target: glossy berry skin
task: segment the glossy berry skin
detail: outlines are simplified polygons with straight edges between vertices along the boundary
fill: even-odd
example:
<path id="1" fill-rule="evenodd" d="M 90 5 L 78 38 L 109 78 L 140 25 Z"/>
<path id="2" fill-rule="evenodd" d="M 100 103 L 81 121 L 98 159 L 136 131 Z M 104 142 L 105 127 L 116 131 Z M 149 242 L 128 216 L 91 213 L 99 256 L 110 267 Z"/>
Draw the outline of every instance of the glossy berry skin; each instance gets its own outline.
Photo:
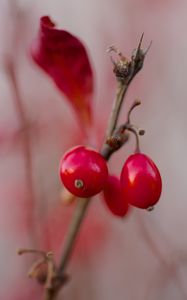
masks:
<path id="1" fill-rule="evenodd" d="M 130 156 L 125 163 L 122 170 L 121 175 L 121 184 L 124 196 L 129 203 L 134 206 L 144 209 L 148 209 L 154 206 L 158 201 L 160 197 L 162 188 L 162 182 L 161 178 L 160 173 L 154 162 L 147 156 L 141 153 L 137 153 Z"/>
<path id="2" fill-rule="evenodd" d="M 129 206 L 128 203 L 123 195 L 119 178 L 113 175 L 110 175 L 108 178 L 107 183 L 103 191 L 104 200 L 108 208 L 111 212 L 114 215 L 118 217 L 123 217 L 127 214 Z"/>
<path id="3" fill-rule="evenodd" d="M 71 149 L 65 154 L 60 163 L 60 176 L 63 184 L 73 195 L 84 198 L 93 196 L 100 192 L 104 187 L 107 181 L 108 175 L 108 170 L 106 162 L 100 154 L 94 150 L 83 146 L 78 146 Z"/>

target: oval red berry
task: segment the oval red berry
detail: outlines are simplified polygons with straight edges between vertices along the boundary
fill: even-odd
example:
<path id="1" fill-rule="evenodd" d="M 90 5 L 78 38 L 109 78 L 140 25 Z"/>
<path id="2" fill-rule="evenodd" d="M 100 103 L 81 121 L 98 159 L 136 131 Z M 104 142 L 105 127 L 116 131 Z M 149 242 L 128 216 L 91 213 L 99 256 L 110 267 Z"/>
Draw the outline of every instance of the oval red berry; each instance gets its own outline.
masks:
<path id="1" fill-rule="evenodd" d="M 71 149 L 65 154 L 60 163 L 60 176 L 63 184 L 70 192 L 76 196 L 85 198 L 93 196 L 100 192 L 104 187 L 107 181 L 108 175 L 108 170 L 106 162 L 102 156 L 96 151 L 92 149 L 82 146 L 78 146 Z"/>
<path id="2" fill-rule="evenodd" d="M 107 183 L 103 191 L 104 196 L 104 200 L 108 208 L 111 212 L 113 214 L 116 216 L 120 217 L 124 217 L 127 214 L 129 205 L 128 204 L 128 203 L 122 192 L 121 185 L 119 178 L 113 175 L 110 175 L 108 178 Z"/>
<path id="3" fill-rule="evenodd" d="M 121 174 L 121 184 L 124 196 L 130 204 L 139 208 L 147 209 L 155 205 L 158 201 L 160 197 L 162 188 L 162 182 L 159 170 L 153 161 L 146 155 L 141 153 L 136 154 L 132 155 L 128 158 L 123 167 Z"/>

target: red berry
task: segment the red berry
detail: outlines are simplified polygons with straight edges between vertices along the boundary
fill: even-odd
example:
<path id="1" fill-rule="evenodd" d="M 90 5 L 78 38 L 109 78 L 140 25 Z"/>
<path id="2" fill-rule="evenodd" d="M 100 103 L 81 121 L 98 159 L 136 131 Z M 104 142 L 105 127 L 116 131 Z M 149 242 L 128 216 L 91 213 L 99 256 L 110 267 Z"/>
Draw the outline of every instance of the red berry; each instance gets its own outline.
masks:
<path id="1" fill-rule="evenodd" d="M 146 209 L 153 207 L 158 201 L 160 197 L 162 188 L 162 183 L 160 174 L 158 169 L 152 160 L 144 154 L 139 153 L 132 155 L 128 158 L 123 167 L 121 174 L 121 184 L 124 196 L 130 204 L 139 208 Z"/>
<path id="2" fill-rule="evenodd" d="M 117 176 L 110 175 L 108 178 L 107 183 L 103 191 L 104 193 L 104 199 L 107 206 L 111 212 L 115 215 L 120 217 L 124 217 L 126 214 L 128 210 L 128 203 L 122 193 L 121 185 L 120 181 Z"/>
<path id="3" fill-rule="evenodd" d="M 93 196 L 100 192 L 104 187 L 106 183 L 108 175 L 108 170 L 106 162 L 102 156 L 96 151 L 86 147 L 82 146 L 78 146 L 71 149 L 65 154 L 60 163 L 60 173 L 61 179 L 64 185 L 70 192 L 76 196 L 85 198 Z"/>

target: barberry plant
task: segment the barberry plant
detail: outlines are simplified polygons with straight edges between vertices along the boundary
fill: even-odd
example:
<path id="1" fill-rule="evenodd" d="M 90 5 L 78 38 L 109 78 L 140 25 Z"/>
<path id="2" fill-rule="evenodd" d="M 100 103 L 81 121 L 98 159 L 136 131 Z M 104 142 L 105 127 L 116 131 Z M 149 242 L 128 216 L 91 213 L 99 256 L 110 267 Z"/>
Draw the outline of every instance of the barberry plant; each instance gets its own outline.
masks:
<path id="1" fill-rule="evenodd" d="M 112 214 L 120 218 L 125 217 L 131 205 L 144 209 L 151 210 L 158 201 L 160 197 L 162 186 L 161 177 L 158 169 L 151 159 L 140 151 L 140 136 L 144 134 L 144 130 L 131 123 L 131 113 L 140 103 L 139 99 L 134 102 L 127 113 L 127 120 L 122 124 L 118 124 L 119 115 L 128 89 L 133 79 L 143 66 L 145 57 L 151 45 L 144 51 L 142 47 L 143 34 L 138 45 L 128 60 L 118 49 L 113 46 L 108 49 L 110 55 L 117 84 L 116 97 L 106 131 L 104 142 L 100 150 L 89 148 L 89 133 L 92 129 L 92 125 L 93 79 L 93 73 L 85 47 L 79 39 L 66 31 L 57 29 L 54 24 L 48 16 L 43 16 L 40 21 L 40 28 L 38 34 L 31 47 L 31 55 L 36 64 L 49 75 L 56 85 L 71 104 L 85 133 L 85 144 L 76 146 L 63 154 L 60 163 L 60 178 L 65 188 L 74 200 L 77 196 L 77 206 L 64 241 L 60 262 L 56 264 L 53 259 L 53 253 L 26 249 L 20 249 L 18 254 L 33 253 L 41 257 L 33 265 L 28 275 L 36 280 L 44 286 L 44 300 L 55 300 L 63 285 L 68 282 L 67 269 L 79 230 L 89 206 L 92 201 L 91 197 L 101 192 L 101 196 Z M 136 146 L 133 154 L 125 161 L 120 176 L 112 175 L 108 172 L 107 162 L 113 154 L 126 144 L 131 134 L 135 134 Z M 117 58 L 113 59 L 113 52 Z"/>

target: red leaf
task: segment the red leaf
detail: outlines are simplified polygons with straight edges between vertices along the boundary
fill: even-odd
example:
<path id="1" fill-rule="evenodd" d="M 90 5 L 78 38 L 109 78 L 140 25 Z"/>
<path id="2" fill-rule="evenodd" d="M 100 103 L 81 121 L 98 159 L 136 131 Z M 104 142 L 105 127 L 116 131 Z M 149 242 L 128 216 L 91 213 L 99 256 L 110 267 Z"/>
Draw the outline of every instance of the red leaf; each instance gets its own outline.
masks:
<path id="1" fill-rule="evenodd" d="M 38 36 L 34 41 L 31 48 L 31 55 L 34 60 L 54 81 L 58 87 L 67 97 L 73 106 L 81 121 L 82 125 L 89 125 L 91 122 L 91 103 L 93 92 L 93 74 L 86 50 L 82 43 L 74 36 L 63 30 L 56 29 L 54 24 L 47 15 L 40 19 L 40 28 Z"/>

